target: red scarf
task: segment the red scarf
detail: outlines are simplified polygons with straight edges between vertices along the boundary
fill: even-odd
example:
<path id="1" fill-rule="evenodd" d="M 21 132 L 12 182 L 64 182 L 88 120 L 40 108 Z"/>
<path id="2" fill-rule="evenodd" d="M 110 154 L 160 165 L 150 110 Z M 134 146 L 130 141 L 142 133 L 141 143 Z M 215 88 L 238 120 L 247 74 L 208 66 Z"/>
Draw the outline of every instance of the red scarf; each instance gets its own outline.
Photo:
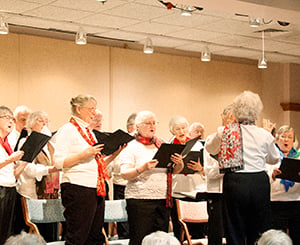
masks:
<path id="1" fill-rule="evenodd" d="M 139 134 L 136 134 L 135 137 L 136 140 L 141 143 L 145 145 L 149 145 L 154 144 L 157 148 L 161 148 L 160 147 L 162 143 L 162 141 L 156 137 L 155 136 L 152 138 L 148 138 L 144 137 Z"/>
<path id="2" fill-rule="evenodd" d="M 13 153 L 13 152 L 11 147 L 8 141 L 8 140 L 7 136 L 4 140 L 0 137 L 0 143 L 4 149 L 5 149 L 9 156 L 10 155 Z"/>
<path id="3" fill-rule="evenodd" d="M 109 177 L 106 166 L 105 162 L 102 155 L 101 154 L 97 154 L 95 157 L 98 167 L 98 171 L 97 188 L 97 195 L 102 197 L 106 196 L 106 192 L 105 181 L 106 178 L 109 179 Z M 89 145 L 93 146 L 96 142 L 88 128 L 86 128 L 87 132 L 87 135 L 84 133 L 82 129 L 73 117 L 72 119 L 71 117 L 70 121 L 77 129 L 78 131 L 81 135 L 86 141 Z"/>

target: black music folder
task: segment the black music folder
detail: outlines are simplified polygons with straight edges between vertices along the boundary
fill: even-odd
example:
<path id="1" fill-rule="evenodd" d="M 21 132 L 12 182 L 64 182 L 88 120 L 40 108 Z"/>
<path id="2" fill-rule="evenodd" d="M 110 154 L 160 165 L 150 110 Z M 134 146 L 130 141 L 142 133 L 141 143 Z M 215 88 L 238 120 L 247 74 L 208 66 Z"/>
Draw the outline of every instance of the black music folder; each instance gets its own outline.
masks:
<path id="1" fill-rule="evenodd" d="M 200 162 L 203 167 L 203 148 L 199 151 L 190 151 L 183 159 L 184 163 L 184 167 L 182 171 L 178 174 L 193 174 L 198 171 L 196 171 L 191 169 L 187 167 L 187 165 L 191 160 L 197 162 L 200 157 Z"/>
<path id="2" fill-rule="evenodd" d="M 20 159 L 23 161 L 29 162 L 33 162 L 33 161 L 50 139 L 51 137 L 47 135 L 34 131 L 28 136 L 28 137 L 22 146 L 20 150 L 24 151 L 24 154 L 22 158 Z"/>
<path id="3" fill-rule="evenodd" d="M 97 144 L 104 144 L 104 149 L 100 152 L 104 154 L 107 156 L 118 150 L 120 146 L 121 146 L 129 142 L 135 138 L 135 137 L 120 129 L 119 129 L 112 133 L 104 133 L 97 131 L 97 133 L 94 132 L 98 142 Z"/>
<path id="4" fill-rule="evenodd" d="M 299 176 L 300 170 L 300 159 L 288 158 L 283 158 L 283 159 L 279 168 L 282 172 L 281 174 L 276 176 L 276 178 L 284 179 L 289 180 L 296 182 L 300 182 L 300 174 Z"/>
<path id="5" fill-rule="evenodd" d="M 222 197 L 222 193 L 216 192 L 211 192 L 195 190 L 194 191 L 188 192 L 176 192 L 174 193 L 179 194 L 187 198 L 190 198 L 191 200 L 200 201 L 205 201 L 215 199 L 220 199 L 218 198 Z"/>
<path id="6" fill-rule="evenodd" d="M 156 168 L 166 168 L 171 167 L 173 163 L 171 162 L 170 157 L 175 153 L 181 154 L 181 153 L 185 147 L 185 145 L 163 143 L 156 153 L 153 159 L 157 159 L 159 162 L 156 166 Z"/>

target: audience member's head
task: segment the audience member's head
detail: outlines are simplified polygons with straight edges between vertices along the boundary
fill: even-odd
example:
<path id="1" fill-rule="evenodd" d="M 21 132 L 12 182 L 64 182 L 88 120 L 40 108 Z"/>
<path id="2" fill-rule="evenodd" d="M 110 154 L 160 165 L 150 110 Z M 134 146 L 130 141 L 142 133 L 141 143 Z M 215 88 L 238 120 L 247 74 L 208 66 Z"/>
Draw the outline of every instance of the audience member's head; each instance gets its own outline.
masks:
<path id="1" fill-rule="evenodd" d="M 126 124 L 127 130 L 129 134 L 133 133 L 136 129 L 136 127 L 135 120 L 137 115 L 136 113 L 132 113 L 128 118 Z"/>
<path id="2" fill-rule="evenodd" d="M 263 105 L 259 95 L 250 91 L 245 91 L 239 95 L 234 99 L 233 106 L 233 115 L 235 119 L 239 122 L 255 123 L 255 122 L 259 116 L 263 108 Z"/>
<path id="3" fill-rule="evenodd" d="M 23 128 L 25 128 L 26 123 L 28 116 L 31 112 L 31 110 L 27 107 L 25 105 L 21 105 L 17 107 L 16 107 L 13 114 L 14 114 L 15 122 L 15 127 L 18 132 L 21 132 Z"/>
<path id="4" fill-rule="evenodd" d="M 262 235 L 257 242 L 257 245 L 291 245 L 293 244 L 292 241 L 288 235 L 284 232 L 280 230 L 276 230 L 272 229 L 263 233 Z"/>
<path id="5" fill-rule="evenodd" d="M 30 234 L 23 231 L 19 234 L 14 236 L 9 237 L 5 243 L 4 245 L 45 245 L 46 243 L 44 239 L 40 236 L 36 234 Z"/>
<path id="6" fill-rule="evenodd" d="M 175 116 L 171 118 L 169 122 L 169 129 L 170 131 L 181 144 L 183 144 L 187 141 L 189 124 L 187 120 L 187 119 L 182 116 Z"/>
<path id="7" fill-rule="evenodd" d="M 189 132 L 190 136 L 192 139 L 197 137 L 200 136 L 199 139 L 202 140 L 204 139 L 204 125 L 199 122 L 195 122 L 191 124 L 189 128 Z"/>

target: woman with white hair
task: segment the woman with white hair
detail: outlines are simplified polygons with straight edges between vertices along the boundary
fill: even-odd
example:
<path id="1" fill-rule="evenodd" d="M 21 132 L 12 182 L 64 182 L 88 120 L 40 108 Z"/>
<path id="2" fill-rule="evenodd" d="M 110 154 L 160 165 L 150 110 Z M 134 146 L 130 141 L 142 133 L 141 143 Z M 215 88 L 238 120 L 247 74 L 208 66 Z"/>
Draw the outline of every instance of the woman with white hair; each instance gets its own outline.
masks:
<path id="1" fill-rule="evenodd" d="M 177 192 L 187 192 L 192 191 L 196 189 L 205 189 L 205 182 L 203 166 L 198 162 L 193 161 L 190 163 L 188 163 L 191 169 L 192 169 L 198 172 L 194 174 L 178 174 L 173 176 L 172 185 L 172 194 L 173 198 L 178 198 L 183 197 Z M 180 115 L 176 115 L 171 118 L 169 122 L 169 129 L 170 133 L 174 136 L 170 143 L 173 144 L 184 144 L 191 139 L 189 136 L 189 124 L 186 118 Z M 205 237 L 203 224 L 197 223 L 188 223 L 189 230 L 193 238 L 200 238 Z M 179 240 L 180 236 L 180 225 L 179 225 L 177 209 L 175 200 L 173 201 L 174 205 L 172 209 L 171 214 L 174 234 Z M 194 151 L 200 151 L 203 147 L 202 143 L 198 140 L 192 149 Z"/>
<path id="2" fill-rule="evenodd" d="M 300 226 L 300 183 L 294 182 L 293 181 L 279 178 L 275 177 L 282 173 L 279 169 L 281 163 L 280 162 L 277 164 L 268 167 L 270 177 L 271 187 L 271 197 L 272 219 L 272 228 L 282 230 L 288 232 L 294 244 L 300 244 L 300 232 L 299 234 Z M 276 135 L 276 144 L 280 152 L 281 158 L 282 159 L 286 157 L 291 158 L 300 159 L 300 152 L 295 149 L 293 145 L 296 139 L 294 129 L 288 125 L 283 125 L 277 130 Z"/>
<path id="3" fill-rule="evenodd" d="M 142 111 L 137 114 L 136 123 L 137 133 L 134 140 L 130 141 L 125 149 L 121 152 L 119 157 L 122 177 L 128 181 L 125 191 L 125 197 L 127 204 L 127 210 L 128 214 L 130 245 L 140 245 L 144 237 L 149 234 L 158 230 L 168 232 L 169 223 L 171 191 L 169 183 L 172 178 L 171 172 L 164 168 L 155 168 L 159 161 L 153 158 L 158 149 L 162 143 L 155 135 L 156 131 L 157 121 L 155 114 L 150 111 Z M 183 169 L 182 155 L 176 154 L 171 156 L 171 160 L 174 164 L 173 171 L 173 175 L 179 172 Z"/>
<path id="4" fill-rule="evenodd" d="M 59 175 L 58 171 L 53 164 L 53 160 L 54 148 L 49 141 L 43 148 L 41 152 L 37 155 L 33 162 L 27 164 L 17 181 L 17 185 L 16 187 L 18 194 L 16 205 L 16 215 L 15 234 L 19 234 L 23 229 L 27 230 L 23 216 L 20 200 L 21 196 L 34 199 L 54 199 L 58 198 L 59 184 Z M 48 124 L 48 116 L 46 112 L 42 111 L 35 111 L 30 113 L 26 122 L 26 128 L 29 134 L 35 131 L 40 133 L 46 131 L 45 128 Z M 38 226 L 41 233 L 47 242 L 57 240 L 57 223 L 53 224 L 39 224 Z M 27 138 L 20 139 L 19 148 L 24 144 Z"/>
<path id="5" fill-rule="evenodd" d="M 258 95 L 249 91 L 245 91 L 234 99 L 233 106 L 233 115 L 238 123 L 230 123 L 223 127 L 219 127 L 216 133 L 207 139 L 206 144 L 206 149 L 209 153 L 214 155 L 218 154 L 218 158 L 220 169 L 220 173 L 224 173 L 223 186 L 223 210 L 225 234 L 227 244 L 232 245 L 254 244 L 261 233 L 271 228 L 270 188 L 269 178 L 266 172 L 266 163 L 275 164 L 280 160 L 280 154 L 274 143 L 274 138 L 271 133 L 262 128 L 256 127 L 255 122 L 263 109 L 263 105 Z"/>
<path id="6" fill-rule="evenodd" d="M 293 243 L 291 239 L 286 233 L 281 230 L 279 230 L 271 229 L 263 233 L 257 242 L 257 245 L 293 245 Z M 295 245 L 298 243 L 294 243 Z"/>

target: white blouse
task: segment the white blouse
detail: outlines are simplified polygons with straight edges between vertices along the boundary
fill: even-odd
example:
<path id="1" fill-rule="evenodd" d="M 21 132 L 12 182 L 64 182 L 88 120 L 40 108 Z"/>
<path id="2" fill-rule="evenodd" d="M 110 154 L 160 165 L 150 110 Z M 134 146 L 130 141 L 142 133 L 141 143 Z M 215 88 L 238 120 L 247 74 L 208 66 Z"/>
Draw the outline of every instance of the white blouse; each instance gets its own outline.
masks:
<path id="1" fill-rule="evenodd" d="M 76 127 L 72 123 L 68 122 L 60 128 L 54 136 L 53 141 L 55 150 L 54 155 L 54 166 L 59 169 L 62 169 L 63 173 L 61 179 L 61 183 L 69 183 L 76 184 L 82 186 L 94 188 L 97 186 L 98 170 L 97 163 L 94 157 L 90 157 L 89 159 L 85 159 L 73 166 L 69 168 L 63 168 L 63 163 L 66 157 L 81 152 L 86 149 L 90 146 L 78 131 Z M 74 118 L 85 133 L 89 123 L 84 122 L 84 121 L 77 117 L 73 116 Z M 91 130 L 91 133 L 95 139 L 95 136 Z"/>
<path id="2" fill-rule="evenodd" d="M 167 189 L 167 170 L 164 168 L 154 168 L 146 171 L 137 176 L 137 178 L 133 180 L 129 180 L 125 189 L 125 198 L 127 199 L 131 198 L 136 199 L 166 199 Z M 134 168 L 140 166 L 149 161 L 153 158 L 158 149 L 155 147 L 151 149 L 135 140 L 129 142 L 126 148 L 121 152 L 119 157 L 121 169 L 121 174 L 125 171 L 130 168 Z"/>

